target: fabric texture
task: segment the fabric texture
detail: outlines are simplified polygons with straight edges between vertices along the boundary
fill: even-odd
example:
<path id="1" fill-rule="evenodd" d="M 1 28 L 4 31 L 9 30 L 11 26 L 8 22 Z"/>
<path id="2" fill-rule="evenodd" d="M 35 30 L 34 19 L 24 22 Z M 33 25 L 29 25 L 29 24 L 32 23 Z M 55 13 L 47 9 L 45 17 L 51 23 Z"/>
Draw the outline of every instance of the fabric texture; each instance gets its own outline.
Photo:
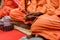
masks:
<path id="1" fill-rule="evenodd" d="M 42 35 L 44 37 L 50 40 L 59 40 L 60 38 L 60 34 L 59 36 L 60 32 L 60 18 L 55 15 L 49 16 L 51 15 L 44 14 L 46 15 L 41 16 L 32 24 L 31 29 L 32 34 Z"/>

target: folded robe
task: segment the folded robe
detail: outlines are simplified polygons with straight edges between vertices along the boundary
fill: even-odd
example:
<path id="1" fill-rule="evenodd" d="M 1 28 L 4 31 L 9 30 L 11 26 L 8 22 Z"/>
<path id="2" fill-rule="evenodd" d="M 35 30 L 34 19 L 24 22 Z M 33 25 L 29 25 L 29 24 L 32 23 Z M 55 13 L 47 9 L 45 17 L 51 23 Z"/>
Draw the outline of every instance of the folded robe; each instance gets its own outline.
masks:
<path id="1" fill-rule="evenodd" d="M 47 4 L 46 3 L 46 8 L 47 10 L 45 15 L 41 16 L 32 24 L 31 29 L 32 34 L 37 34 L 42 36 L 46 38 L 46 39 L 53 40 L 60 40 L 60 34 L 59 36 L 60 32 L 60 17 L 58 17 L 58 14 L 60 16 L 60 7 L 59 3 L 60 5 L 60 0 L 46 0 Z M 54 15 L 51 15 L 52 14 Z"/>
<path id="2" fill-rule="evenodd" d="M 42 16 L 41 16 L 32 24 L 31 29 L 32 34 L 35 34 L 40 35 L 50 40 L 59 40 L 60 38 L 60 18 L 58 16 L 54 15 L 50 16 L 46 14 Z"/>
<path id="3" fill-rule="evenodd" d="M 29 22 L 26 22 L 24 17 L 25 15 L 24 11 L 23 13 L 21 9 L 18 8 L 16 9 L 11 10 L 10 14 L 9 15 L 12 19 L 12 20 L 20 22 L 20 21 L 25 23 L 26 24 Z"/>

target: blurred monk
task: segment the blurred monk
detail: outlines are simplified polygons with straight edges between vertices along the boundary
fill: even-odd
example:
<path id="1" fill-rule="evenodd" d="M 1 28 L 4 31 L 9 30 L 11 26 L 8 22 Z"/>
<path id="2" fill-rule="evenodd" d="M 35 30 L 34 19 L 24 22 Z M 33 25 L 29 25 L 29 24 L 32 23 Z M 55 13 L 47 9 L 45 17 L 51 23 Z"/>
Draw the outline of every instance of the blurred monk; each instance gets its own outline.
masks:
<path id="1" fill-rule="evenodd" d="M 47 2 L 46 7 L 47 9 L 46 14 L 43 15 L 39 17 L 38 18 L 32 25 L 31 28 L 31 33 L 36 35 L 36 34 L 44 37 L 49 40 L 60 40 L 60 34 L 59 36 L 60 32 L 60 0 L 46 0 Z"/>
<path id="2" fill-rule="evenodd" d="M 23 22 L 26 24 L 32 24 L 36 17 L 37 17 L 44 14 L 40 12 L 35 12 L 27 13 L 26 11 L 22 10 L 19 8 L 18 8 L 16 9 L 11 10 L 10 15 L 9 13 L 10 16 L 14 21 Z"/>
<path id="3" fill-rule="evenodd" d="M 59 30 L 60 30 L 59 26 L 60 28 L 60 17 L 59 17 L 56 15 L 50 16 L 46 14 L 42 16 L 41 16 L 32 24 L 31 29 L 32 34 L 35 34 L 40 35 L 46 38 L 46 39 L 53 40 L 60 40 L 60 34 L 59 36 L 60 32 Z"/>
<path id="4" fill-rule="evenodd" d="M 24 11 L 24 6 L 23 5 L 25 4 L 23 3 L 24 1 L 22 0 L 23 1 L 22 3 L 23 5 L 21 6 L 21 4 L 19 4 L 19 8 L 16 9 L 14 9 L 10 13 L 11 18 L 14 19 L 15 21 L 23 21 L 24 20 L 25 21 L 24 17 L 26 14 L 25 13 L 21 12 Z M 29 13 L 35 13 L 36 12 L 37 13 L 37 12 L 41 12 L 41 11 L 38 11 L 36 12 L 36 6 L 37 4 L 36 4 L 36 0 L 28 0 L 28 2 L 27 2 L 27 12 L 30 12 L 28 13 L 29 14 Z M 44 9 L 42 13 L 44 13 L 46 8 L 45 6 Z M 43 5 L 42 3 L 41 5 Z M 22 14 L 24 15 L 22 16 Z M 20 18 L 20 17 L 22 17 Z M 41 0 L 42 1 L 42 0 Z M 21 2 L 20 2 L 21 3 Z M 23 8 L 22 7 L 23 7 Z M 22 9 L 23 9 L 23 10 Z M 30 10 L 31 9 L 31 10 Z M 20 11 L 21 10 L 21 11 Z M 19 11 L 19 12 L 18 11 Z"/>

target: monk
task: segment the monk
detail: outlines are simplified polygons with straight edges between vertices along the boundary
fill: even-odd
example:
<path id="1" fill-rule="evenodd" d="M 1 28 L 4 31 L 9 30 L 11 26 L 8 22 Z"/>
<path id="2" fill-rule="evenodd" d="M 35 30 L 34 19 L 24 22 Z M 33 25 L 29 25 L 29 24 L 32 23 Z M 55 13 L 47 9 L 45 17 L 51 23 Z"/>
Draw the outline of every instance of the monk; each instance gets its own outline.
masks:
<path id="1" fill-rule="evenodd" d="M 45 38 L 49 40 L 60 40 L 60 34 L 59 36 L 60 32 L 60 6 L 58 5 L 60 2 L 59 3 L 60 0 L 46 0 L 47 2 L 46 8 L 47 8 L 46 14 L 43 15 L 39 17 L 38 18 L 32 25 L 31 28 L 31 33 L 37 35 L 43 36 Z M 55 4 L 55 5 L 54 6 L 54 4 Z"/>
<path id="2" fill-rule="evenodd" d="M 24 6 L 23 5 L 24 5 L 24 1 L 23 0 L 20 3 L 22 3 L 22 6 L 21 6 L 21 4 L 19 5 L 19 8 L 16 9 L 14 9 L 10 13 L 11 18 L 16 21 L 22 21 L 25 20 L 24 17 L 26 14 L 23 13 L 22 11 L 24 11 Z M 42 11 L 36 11 L 36 6 L 37 6 L 37 3 L 36 3 L 37 1 L 36 0 L 28 0 L 28 2 L 27 2 L 27 12 L 30 12 L 28 13 L 29 14 L 29 13 L 42 12 L 42 13 L 45 13 L 45 9 L 46 9 L 45 5 L 44 5 L 44 8 L 42 9 Z M 40 5 L 43 5 L 44 3 Z M 23 7 L 23 10 L 22 10 L 22 7 Z M 43 2 L 45 2 L 44 0 Z M 22 13 L 20 13 L 21 11 Z M 24 15 L 22 16 L 22 14 Z M 22 11 L 19 10 L 22 10 Z M 41 0 L 42 1 L 42 0 Z M 23 2 L 22 2 L 23 1 Z M 35 4 L 35 5 L 34 5 Z M 32 11 L 31 11 L 32 10 Z M 19 12 L 18 11 L 19 11 Z M 20 18 L 21 17 L 21 18 Z"/>

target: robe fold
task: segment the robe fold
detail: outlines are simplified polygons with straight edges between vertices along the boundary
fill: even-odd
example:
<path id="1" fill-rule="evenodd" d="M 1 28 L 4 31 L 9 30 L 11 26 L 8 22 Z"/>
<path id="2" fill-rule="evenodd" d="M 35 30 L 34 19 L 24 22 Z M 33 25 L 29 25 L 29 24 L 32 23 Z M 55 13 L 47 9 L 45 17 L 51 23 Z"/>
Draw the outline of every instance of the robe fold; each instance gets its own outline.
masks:
<path id="1" fill-rule="evenodd" d="M 11 10 L 10 14 L 9 15 L 12 19 L 12 20 L 20 22 L 25 22 L 23 23 L 28 24 L 28 22 L 26 22 L 24 17 L 25 15 L 24 11 L 23 13 L 21 9 L 18 8 L 16 9 Z"/>
<path id="2" fill-rule="evenodd" d="M 46 2 L 46 14 L 43 15 L 39 17 L 38 18 L 32 25 L 31 28 L 31 33 L 34 34 L 40 35 L 46 38 L 46 39 L 53 40 L 60 40 L 60 0 L 46 0 L 47 4 Z"/>
<path id="3" fill-rule="evenodd" d="M 43 15 L 39 17 L 38 18 L 33 24 L 32 23 L 31 30 L 32 34 L 35 34 L 40 35 L 46 38 L 46 39 L 53 40 L 60 40 L 60 18 L 55 15 L 51 16 L 50 16 L 46 14 Z"/>

